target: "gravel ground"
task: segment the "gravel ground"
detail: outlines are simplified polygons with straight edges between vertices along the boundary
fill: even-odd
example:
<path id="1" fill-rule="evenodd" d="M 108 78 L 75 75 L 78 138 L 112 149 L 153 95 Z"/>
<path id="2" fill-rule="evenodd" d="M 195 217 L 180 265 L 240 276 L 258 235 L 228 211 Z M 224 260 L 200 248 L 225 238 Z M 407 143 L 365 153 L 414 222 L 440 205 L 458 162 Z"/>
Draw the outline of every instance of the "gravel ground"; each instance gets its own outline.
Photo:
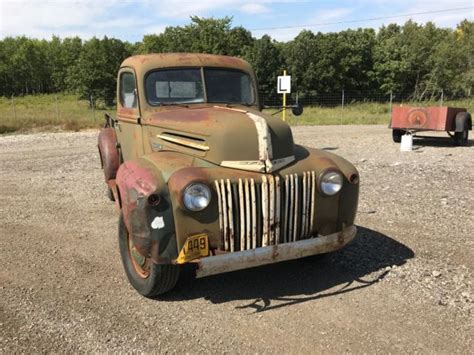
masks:
<path id="1" fill-rule="evenodd" d="M 361 174 L 361 196 L 357 221 L 359 232 L 355 240 L 343 250 L 323 258 L 310 258 L 196 280 L 185 278 L 176 291 L 160 300 L 149 300 L 138 295 L 129 285 L 122 268 L 117 245 L 117 213 L 106 197 L 96 147 L 97 132 L 14 135 L 0 137 L 0 336 L 0 352 L 90 352 L 122 351 L 188 353 L 192 352 L 293 353 L 351 352 L 358 353 L 396 352 L 445 353 L 473 353 L 473 336 L 474 196 L 474 147 L 452 147 L 448 139 L 416 139 L 414 152 L 401 153 L 385 126 L 294 127 L 295 139 L 299 143 L 332 151 L 355 163 Z"/>

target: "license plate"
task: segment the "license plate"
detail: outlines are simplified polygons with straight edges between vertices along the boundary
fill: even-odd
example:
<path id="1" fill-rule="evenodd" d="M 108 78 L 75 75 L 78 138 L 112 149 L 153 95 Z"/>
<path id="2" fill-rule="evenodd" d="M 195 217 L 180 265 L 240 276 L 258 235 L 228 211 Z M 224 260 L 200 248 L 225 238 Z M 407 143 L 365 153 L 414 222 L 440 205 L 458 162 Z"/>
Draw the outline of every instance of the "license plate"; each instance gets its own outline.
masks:
<path id="1" fill-rule="evenodd" d="M 197 258 L 201 257 L 205 257 L 209 255 L 209 249 L 208 236 L 205 234 L 201 234 L 188 237 L 177 259 L 177 264 L 182 264 Z"/>

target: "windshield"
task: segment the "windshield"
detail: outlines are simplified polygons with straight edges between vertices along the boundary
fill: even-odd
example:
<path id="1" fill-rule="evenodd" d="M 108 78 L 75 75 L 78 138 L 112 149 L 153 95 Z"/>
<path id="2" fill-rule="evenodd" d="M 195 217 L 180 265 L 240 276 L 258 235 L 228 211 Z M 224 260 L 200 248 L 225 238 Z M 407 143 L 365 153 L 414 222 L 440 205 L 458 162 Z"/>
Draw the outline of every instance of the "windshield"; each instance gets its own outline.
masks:
<path id="1" fill-rule="evenodd" d="M 146 94 L 149 104 L 154 106 L 170 104 L 176 104 L 199 103 L 205 102 L 205 97 L 207 97 L 207 102 L 214 103 L 226 103 L 250 105 L 255 103 L 255 95 L 251 79 L 248 74 L 238 70 L 215 68 L 203 68 L 204 76 L 206 85 L 204 90 L 203 80 L 200 68 L 181 68 L 179 69 L 170 69 L 154 71 L 147 76 L 145 82 L 146 90 Z"/>
<path id="2" fill-rule="evenodd" d="M 153 72 L 147 76 L 145 85 L 148 100 L 151 105 L 159 105 L 163 103 L 195 103 L 204 102 L 204 93 L 201 73 L 200 69 L 172 69 L 168 70 L 162 70 Z"/>
<path id="3" fill-rule="evenodd" d="M 254 104 L 254 96 L 252 83 L 249 75 L 243 72 L 236 70 L 205 68 L 204 71 L 206 85 L 207 99 L 208 102 L 223 103 L 250 104 Z"/>

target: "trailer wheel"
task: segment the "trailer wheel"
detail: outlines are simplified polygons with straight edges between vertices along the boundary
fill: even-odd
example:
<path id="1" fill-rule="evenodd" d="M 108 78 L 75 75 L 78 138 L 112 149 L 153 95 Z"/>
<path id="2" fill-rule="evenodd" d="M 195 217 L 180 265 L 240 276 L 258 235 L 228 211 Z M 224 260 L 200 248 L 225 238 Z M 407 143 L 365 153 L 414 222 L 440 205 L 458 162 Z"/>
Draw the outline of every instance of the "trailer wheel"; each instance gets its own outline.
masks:
<path id="1" fill-rule="evenodd" d="M 456 146 L 467 146 L 468 142 L 469 129 L 466 127 L 465 128 L 462 132 L 455 132 L 454 135 L 454 142 Z"/>
<path id="2" fill-rule="evenodd" d="M 402 130 L 398 129 L 393 129 L 392 132 L 392 136 L 393 140 L 395 143 L 399 143 L 401 142 L 401 138 L 404 132 Z"/>
<path id="3" fill-rule="evenodd" d="M 169 264 L 154 264 L 150 258 L 142 256 L 135 248 L 127 230 L 124 219 L 121 213 L 119 220 L 119 243 L 120 253 L 127 277 L 132 286 L 142 295 L 149 298 L 152 298 L 167 292 L 174 288 L 179 278 L 179 266 Z"/>
<path id="4" fill-rule="evenodd" d="M 465 146 L 468 144 L 468 140 L 469 130 L 472 129 L 472 122 L 470 113 L 466 112 L 461 112 L 456 115 L 455 120 L 454 144 L 458 146 Z"/>

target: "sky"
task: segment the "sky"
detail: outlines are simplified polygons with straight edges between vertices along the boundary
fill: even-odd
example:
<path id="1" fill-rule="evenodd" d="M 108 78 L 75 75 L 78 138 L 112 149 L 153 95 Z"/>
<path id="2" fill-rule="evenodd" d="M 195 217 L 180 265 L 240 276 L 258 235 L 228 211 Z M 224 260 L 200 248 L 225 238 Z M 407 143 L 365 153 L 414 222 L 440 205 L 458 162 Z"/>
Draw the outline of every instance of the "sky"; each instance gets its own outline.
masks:
<path id="1" fill-rule="evenodd" d="M 287 41 L 293 39 L 303 28 L 318 32 L 333 32 L 351 28 L 377 28 L 390 23 L 402 24 L 410 18 L 419 23 L 434 22 L 437 26 L 453 28 L 463 19 L 474 20 L 474 0 L 433 0 L 429 1 L 415 0 L 366 0 L 340 1 L 273 0 L 140 0 L 0 0 L 0 37 L 23 35 L 33 38 L 49 39 L 54 35 L 61 37 L 79 36 L 84 39 L 107 36 L 133 42 L 140 41 L 145 34 L 159 34 L 168 26 L 179 26 L 189 24 L 191 15 L 220 18 L 227 16 L 233 17 L 232 26 L 242 26 L 251 31 L 253 36 L 259 38 L 266 33 L 278 41 Z M 435 13 L 414 15 L 418 12 L 440 11 Z M 400 15 L 413 14 L 409 16 Z"/>

